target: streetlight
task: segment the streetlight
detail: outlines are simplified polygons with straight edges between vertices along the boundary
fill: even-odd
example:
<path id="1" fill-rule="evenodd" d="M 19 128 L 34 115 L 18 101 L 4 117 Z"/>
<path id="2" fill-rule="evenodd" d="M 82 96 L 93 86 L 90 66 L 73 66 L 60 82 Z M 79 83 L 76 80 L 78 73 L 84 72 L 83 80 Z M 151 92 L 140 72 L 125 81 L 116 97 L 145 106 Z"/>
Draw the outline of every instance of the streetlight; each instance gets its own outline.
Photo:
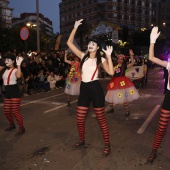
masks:
<path id="1" fill-rule="evenodd" d="M 37 27 L 37 53 L 41 52 L 40 51 L 40 39 L 39 26 L 39 0 L 36 0 L 36 19 L 37 25 L 36 23 Z"/>
<path id="2" fill-rule="evenodd" d="M 33 24 L 29 22 L 25 25 L 31 28 L 34 27 L 38 26 L 35 24 Z"/>
<path id="3" fill-rule="evenodd" d="M 164 21 L 163 24 L 164 28 L 166 25 L 166 23 Z"/>

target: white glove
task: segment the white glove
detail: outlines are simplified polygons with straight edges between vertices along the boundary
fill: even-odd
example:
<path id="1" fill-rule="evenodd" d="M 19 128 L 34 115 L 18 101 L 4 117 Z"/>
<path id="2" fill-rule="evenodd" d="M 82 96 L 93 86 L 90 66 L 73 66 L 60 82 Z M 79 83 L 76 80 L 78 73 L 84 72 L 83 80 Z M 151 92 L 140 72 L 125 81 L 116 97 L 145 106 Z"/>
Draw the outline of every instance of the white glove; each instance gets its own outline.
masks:
<path id="1" fill-rule="evenodd" d="M 20 66 L 22 61 L 23 61 L 23 57 L 16 57 L 16 65 Z"/>
<path id="2" fill-rule="evenodd" d="M 76 28 L 76 29 L 83 23 L 80 23 L 84 20 L 83 19 L 79 19 L 81 20 L 75 21 L 74 28 Z"/>
<path id="3" fill-rule="evenodd" d="M 156 41 L 156 40 L 160 34 L 160 31 L 158 34 L 158 27 L 153 27 L 153 28 L 150 35 L 150 43 L 155 43 Z"/>
<path id="4" fill-rule="evenodd" d="M 102 49 L 106 55 L 111 55 L 111 54 L 113 50 L 113 46 L 106 46 L 106 50 Z"/>

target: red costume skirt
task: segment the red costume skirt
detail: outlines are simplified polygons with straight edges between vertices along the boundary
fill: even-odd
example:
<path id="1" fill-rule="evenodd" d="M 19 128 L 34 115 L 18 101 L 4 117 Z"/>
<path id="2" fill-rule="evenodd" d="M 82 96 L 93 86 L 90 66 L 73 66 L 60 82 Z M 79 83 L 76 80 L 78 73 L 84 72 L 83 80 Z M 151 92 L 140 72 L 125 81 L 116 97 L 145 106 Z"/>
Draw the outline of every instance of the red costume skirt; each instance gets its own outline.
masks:
<path id="1" fill-rule="evenodd" d="M 131 80 L 125 76 L 121 76 L 123 77 L 113 77 L 112 79 L 106 87 L 108 91 L 107 92 L 106 97 L 105 95 L 105 100 L 110 103 L 117 104 L 123 104 L 127 102 L 131 102 L 139 98 L 139 94 L 137 90 Z"/>

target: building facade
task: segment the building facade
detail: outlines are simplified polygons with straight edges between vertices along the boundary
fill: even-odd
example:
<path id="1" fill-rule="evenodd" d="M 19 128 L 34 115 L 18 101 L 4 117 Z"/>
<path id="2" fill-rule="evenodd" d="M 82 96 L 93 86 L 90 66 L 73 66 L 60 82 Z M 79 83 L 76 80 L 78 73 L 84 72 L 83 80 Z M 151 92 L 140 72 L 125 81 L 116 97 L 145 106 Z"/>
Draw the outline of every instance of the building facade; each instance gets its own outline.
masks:
<path id="1" fill-rule="evenodd" d="M 20 13 L 20 18 L 12 18 L 12 25 L 13 27 L 18 26 L 24 26 L 33 27 L 31 28 L 36 29 L 37 22 L 37 18 L 36 13 L 22 13 L 21 15 Z M 45 17 L 40 12 L 39 17 L 39 21 L 40 25 L 39 27 L 41 32 L 45 33 L 49 35 L 52 35 L 53 34 L 53 30 L 52 21 L 49 19 Z"/>
<path id="2" fill-rule="evenodd" d="M 170 37 L 170 0 L 152 0 L 152 22 L 151 20 L 152 26 L 158 26 L 161 31 L 161 33 L 163 33 L 166 37 Z"/>
<path id="3" fill-rule="evenodd" d="M 62 36 L 61 48 L 66 48 L 66 42 L 71 31 L 74 25 L 75 20 L 83 18 L 84 20 L 82 32 L 84 38 L 89 37 L 94 30 L 92 30 L 102 24 L 106 27 L 111 25 L 112 31 L 118 30 L 118 39 L 125 38 L 124 33 L 128 34 L 128 31 L 132 30 L 141 29 L 145 29 L 149 28 L 151 24 L 152 10 L 152 0 L 64 0 L 59 4 L 60 14 L 60 33 L 63 37 Z M 76 40 L 79 41 L 79 39 Z"/>
<path id="4" fill-rule="evenodd" d="M 2 23 L 0 23 L 4 25 L 3 26 L 7 28 L 7 27 L 10 28 L 12 27 L 12 13 L 13 9 L 8 7 L 9 1 L 7 0 L 0 0 L 0 15 L 1 19 L 0 17 Z"/>

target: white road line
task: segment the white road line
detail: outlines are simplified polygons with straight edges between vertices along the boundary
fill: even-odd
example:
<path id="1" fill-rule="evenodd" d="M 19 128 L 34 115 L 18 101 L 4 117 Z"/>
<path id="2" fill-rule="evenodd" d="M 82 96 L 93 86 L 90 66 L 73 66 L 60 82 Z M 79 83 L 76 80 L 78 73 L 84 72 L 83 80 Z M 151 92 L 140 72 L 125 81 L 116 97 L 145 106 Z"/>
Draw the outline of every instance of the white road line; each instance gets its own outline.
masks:
<path id="1" fill-rule="evenodd" d="M 138 134 L 142 134 L 152 119 L 160 107 L 160 105 L 156 105 L 155 107 L 150 114 L 146 120 L 137 132 Z"/>
<path id="2" fill-rule="evenodd" d="M 20 105 L 23 106 L 28 105 L 33 103 L 37 103 L 37 102 L 51 98 L 58 96 L 60 96 L 66 93 L 62 93 L 60 94 L 59 94 L 48 97 L 37 100 L 36 100 L 22 104 Z"/>
<path id="3" fill-rule="evenodd" d="M 65 106 L 67 106 L 67 104 L 66 104 L 59 106 L 52 109 L 47 110 L 42 113 L 47 113 L 57 109 L 61 108 Z M 71 104 L 77 102 L 79 100 L 74 100 L 76 101 L 70 102 Z"/>

